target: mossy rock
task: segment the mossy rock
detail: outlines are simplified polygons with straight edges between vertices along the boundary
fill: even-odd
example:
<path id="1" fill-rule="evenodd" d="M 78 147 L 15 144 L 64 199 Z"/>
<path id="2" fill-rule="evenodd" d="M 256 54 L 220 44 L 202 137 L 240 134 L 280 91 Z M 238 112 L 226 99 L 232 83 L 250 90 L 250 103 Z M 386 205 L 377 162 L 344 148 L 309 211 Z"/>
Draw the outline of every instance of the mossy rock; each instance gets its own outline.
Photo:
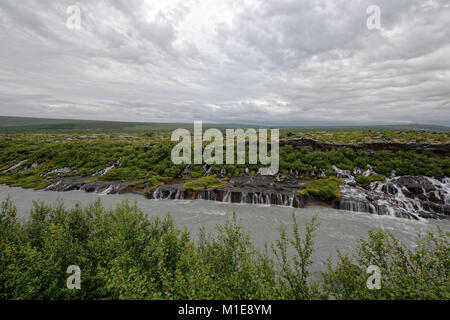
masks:
<path id="1" fill-rule="evenodd" d="M 367 176 L 356 175 L 355 178 L 356 182 L 363 187 L 365 187 L 369 186 L 372 182 L 379 181 L 385 181 L 385 177 L 381 175 Z"/>
<path id="2" fill-rule="evenodd" d="M 200 178 L 199 179 L 186 182 L 183 186 L 184 189 L 189 190 L 200 190 L 210 188 L 216 188 L 224 185 L 228 183 L 227 182 L 221 179 L 216 178 L 216 175 L 210 175 L 212 176 L 208 176 Z"/>
<path id="3" fill-rule="evenodd" d="M 305 183 L 302 190 L 298 190 L 297 192 L 302 195 L 308 197 L 317 197 L 324 201 L 333 199 L 341 197 L 339 185 L 344 182 L 344 181 L 335 177 L 328 177 L 330 178 L 316 180 L 311 182 Z"/>

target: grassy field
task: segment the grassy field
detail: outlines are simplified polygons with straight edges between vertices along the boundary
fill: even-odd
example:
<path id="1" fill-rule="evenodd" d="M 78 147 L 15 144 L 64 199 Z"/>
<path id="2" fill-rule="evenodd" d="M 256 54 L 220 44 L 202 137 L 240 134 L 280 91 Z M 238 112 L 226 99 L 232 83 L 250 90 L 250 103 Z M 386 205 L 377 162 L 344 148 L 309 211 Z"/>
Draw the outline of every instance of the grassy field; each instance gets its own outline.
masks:
<path id="1" fill-rule="evenodd" d="M 70 168 L 68 175 L 90 177 L 98 171 L 114 165 L 120 158 L 120 166 L 107 172 L 101 179 L 114 181 L 123 180 L 131 181 L 140 180 L 148 187 L 159 185 L 161 180 L 179 178 L 186 165 L 182 164 L 176 165 L 171 161 L 171 151 L 176 142 L 171 142 L 167 133 L 156 133 L 149 135 L 145 133 L 91 133 L 19 132 L 21 133 L 0 133 L 0 182 L 15 186 L 40 189 L 45 187 L 55 178 L 50 171 L 61 168 Z M 335 176 L 332 164 L 342 169 L 351 170 L 356 167 L 367 169 L 370 163 L 378 174 L 388 176 L 394 170 L 400 175 L 423 175 L 439 178 L 450 175 L 450 158 L 440 157 L 427 150 L 396 151 L 382 150 L 372 153 L 365 150 L 354 150 L 350 148 L 339 146 L 324 150 L 316 150 L 307 146 L 297 149 L 289 144 L 280 147 L 280 173 L 287 174 L 291 170 L 298 171 L 299 176 L 308 180 L 312 171 L 318 173 L 324 171 L 327 176 Z M 263 165 L 259 164 L 224 165 L 228 176 L 243 176 L 247 169 L 253 175 Z M 204 173 L 202 165 L 190 165 L 190 178 L 200 178 Z M 448 133 L 435 133 L 433 137 L 437 139 L 442 137 L 448 142 Z M 415 141 L 420 137 L 431 133 L 416 133 L 408 139 Z M 360 132 L 349 132 L 345 138 L 359 137 Z M 220 172 L 223 165 L 213 165 L 213 172 Z M 21 166 L 11 170 L 7 170 L 20 162 Z M 361 185 L 366 185 L 368 181 L 360 180 Z"/>
<path id="2" fill-rule="evenodd" d="M 171 160 L 171 151 L 176 142 L 170 142 L 170 131 L 184 125 L 180 124 L 153 124 L 94 121 L 34 119 L 0 117 L 0 182 L 15 186 L 39 189 L 46 188 L 56 176 L 52 175 L 50 171 L 61 168 L 70 168 L 68 175 L 84 176 L 90 179 L 140 181 L 136 184 L 144 188 L 154 188 L 162 184 L 162 180 L 180 178 L 185 165 L 175 165 Z M 439 157 L 427 150 L 393 151 L 382 150 L 372 153 L 367 150 L 355 150 L 343 144 L 355 144 L 379 142 L 420 143 L 437 144 L 450 143 L 450 131 L 408 130 L 399 131 L 391 130 L 370 131 L 365 128 L 346 127 L 349 131 L 342 131 L 344 127 L 332 127 L 325 131 L 314 130 L 306 131 L 301 128 L 283 128 L 280 139 L 310 138 L 337 145 L 323 150 L 316 150 L 307 146 L 295 148 L 290 144 L 280 146 L 280 172 L 286 174 L 292 170 L 298 172 L 301 178 L 310 179 L 310 172 L 319 173 L 323 171 L 329 177 L 335 176 L 332 165 L 349 170 L 358 167 L 365 169 L 370 164 L 379 175 L 376 179 L 382 179 L 394 170 L 400 175 L 423 175 L 439 178 L 450 175 L 450 159 L 444 156 Z M 252 174 L 258 171 L 262 164 L 225 165 L 228 177 L 244 175 L 247 169 Z M 204 173 L 202 165 L 191 165 L 189 178 L 200 178 Z M 92 177 L 98 171 L 114 165 L 120 158 L 120 166 L 109 171 L 102 178 Z M 204 181 L 200 180 L 186 187 L 204 187 Z M 363 177 L 356 181 L 364 186 L 371 182 Z M 223 165 L 213 165 L 213 172 L 220 172 Z M 6 170 L 22 161 L 22 165 L 13 170 Z M 333 187 L 328 185 L 322 190 L 326 194 L 335 194 L 324 189 Z M 231 125 L 222 125 L 217 128 L 231 128 Z M 190 123 L 186 128 L 193 128 Z"/>
<path id="3" fill-rule="evenodd" d="M 185 128 L 192 129 L 194 123 L 155 123 L 133 122 L 100 121 L 90 120 L 76 120 L 12 117 L 0 116 L 0 132 L 34 131 L 98 131 L 103 132 L 107 131 L 138 132 L 169 132 L 181 127 Z M 382 125 L 360 126 L 288 126 L 282 127 L 276 126 L 276 128 L 280 128 L 281 132 L 315 132 L 319 131 L 338 132 L 361 131 L 375 131 L 379 132 L 386 131 L 414 131 L 437 132 L 450 132 L 450 127 L 430 125 Z M 263 128 L 266 126 L 234 124 L 204 124 L 205 129 L 212 127 L 220 129 L 231 128 L 255 128 L 259 127 Z"/>

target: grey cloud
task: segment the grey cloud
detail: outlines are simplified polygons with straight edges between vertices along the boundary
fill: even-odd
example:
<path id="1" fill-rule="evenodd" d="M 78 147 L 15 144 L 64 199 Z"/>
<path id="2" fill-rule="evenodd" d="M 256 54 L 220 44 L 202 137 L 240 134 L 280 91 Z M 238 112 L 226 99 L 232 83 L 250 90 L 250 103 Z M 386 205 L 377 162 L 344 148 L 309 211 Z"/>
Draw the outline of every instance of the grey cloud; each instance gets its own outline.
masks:
<path id="1" fill-rule="evenodd" d="M 0 3 L 0 37 L 2 44 L 0 55 L 0 115 L 11 115 L 137 121 L 170 121 L 185 122 L 200 119 L 210 122 L 229 122 L 270 124 L 431 123 L 450 125 L 450 5 L 444 0 L 287 1 L 213 1 L 199 0 L 177 1 L 69 1 L 5 0 Z M 366 28 L 366 7 L 373 4 L 381 6 L 382 31 L 371 31 Z M 80 4 L 82 11 L 82 29 L 78 31 L 66 29 L 67 5 Z"/>

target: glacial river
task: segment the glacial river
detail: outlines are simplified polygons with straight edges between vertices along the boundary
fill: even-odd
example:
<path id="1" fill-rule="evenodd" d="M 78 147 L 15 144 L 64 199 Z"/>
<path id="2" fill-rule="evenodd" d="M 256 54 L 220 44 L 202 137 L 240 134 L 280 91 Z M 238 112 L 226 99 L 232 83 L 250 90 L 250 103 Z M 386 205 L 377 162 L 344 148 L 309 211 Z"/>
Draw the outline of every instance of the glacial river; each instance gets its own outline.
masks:
<path id="1" fill-rule="evenodd" d="M 361 213 L 350 212 L 317 206 L 299 209 L 277 206 L 249 205 L 197 200 L 150 200 L 136 194 L 108 195 L 102 195 L 77 191 L 62 192 L 46 191 L 35 191 L 30 189 L 12 188 L 0 184 L 0 200 L 2 201 L 9 195 L 18 210 L 18 216 L 23 219 L 27 218 L 33 205 L 33 200 L 42 201 L 49 205 L 61 200 L 67 208 L 71 208 L 76 204 L 85 205 L 100 198 L 102 203 L 105 207 L 112 208 L 119 202 L 127 199 L 131 202 L 136 202 L 141 209 L 152 217 L 158 216 L 163 217 L 170 213 L 177 225 L 181 227 L 187 227 L 195 235 L 200 227 L 205 227 L 206 231 L 213 232 L 216 225 L 224 223 L 235 212 L 257 247 L 262 248 L 265 243 L 274 243 L 279 237 L 279 224 L 290 226 L 292 219 L 293 210 L 301 227 L 316 216 L 319 223 L 319 227 L 315 234 L 315 251 L 313 255 L 313 273 L 317 276 L 319 271 L 325 271 L 326 259 L 331 255 L 335 255 L 336 249 L 340 249 L 343 253 L 351 252 L 357 243 L 358 239 L 367 237 L 367 233 L 370 229 L 379 228 L 390 231 L 398 238 L 408 246 L 412 246 L 415 241 L 417 232 L 421 232 L 439 225 L 444 231 L 450 231 L 450 221 L 430 221 L 420 222 L 386 216 L 380 216 Z"/>

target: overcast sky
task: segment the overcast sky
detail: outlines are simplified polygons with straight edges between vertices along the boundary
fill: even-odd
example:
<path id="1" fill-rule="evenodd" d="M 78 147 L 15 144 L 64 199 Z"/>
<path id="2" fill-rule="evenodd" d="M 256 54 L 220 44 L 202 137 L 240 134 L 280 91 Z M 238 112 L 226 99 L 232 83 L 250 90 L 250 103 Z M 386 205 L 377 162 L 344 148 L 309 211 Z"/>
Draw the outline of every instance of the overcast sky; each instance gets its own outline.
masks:
<path id="1" fill-rule="evenodd" d="M 205 122 L 314 125 L 319 124 L 366 124 L 421 123 L 450 125 L 450 0 L 362 0 L 358 1 L 282 0 L 266 1 L 220 0 L 90 1 L 0 0 L 0 115 L 38 117 L 157 122 L 188 122 L 201 119 Z M 67 8 L 70 4 L 81 7 L 81 30 L 72 30 L 67 27 Z M 381 8 L 381 30 L 368 30 L 366 22 L 369 16 L 366 11 L 370 4 Z"/>

